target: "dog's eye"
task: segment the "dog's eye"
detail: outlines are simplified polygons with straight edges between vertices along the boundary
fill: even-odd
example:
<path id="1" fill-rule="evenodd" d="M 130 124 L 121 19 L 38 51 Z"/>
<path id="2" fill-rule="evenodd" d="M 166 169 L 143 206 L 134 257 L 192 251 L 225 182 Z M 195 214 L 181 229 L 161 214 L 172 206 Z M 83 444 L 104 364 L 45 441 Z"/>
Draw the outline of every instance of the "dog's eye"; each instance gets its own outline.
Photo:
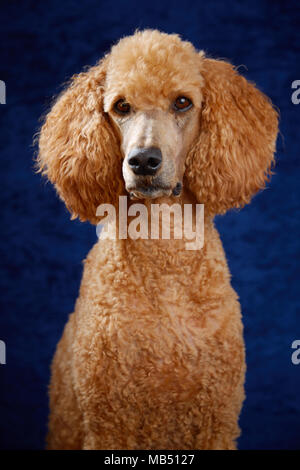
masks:
<path id="1" fill-rule="evenodd" d="M 119 99 L 114 105 L 114 109 L 117 113 L 121 115 L 125 115 L 129 113 L 131 109 L 130 104 L 124 99 Z"/>
<path id="2" fill-rule="evenodd" d="M 191 108 L 193 105 L 192 101 L 190 99 L 183 96 L 178 96 L 174 102 L 173 107 L 176 111 L 185 111 Z"/>

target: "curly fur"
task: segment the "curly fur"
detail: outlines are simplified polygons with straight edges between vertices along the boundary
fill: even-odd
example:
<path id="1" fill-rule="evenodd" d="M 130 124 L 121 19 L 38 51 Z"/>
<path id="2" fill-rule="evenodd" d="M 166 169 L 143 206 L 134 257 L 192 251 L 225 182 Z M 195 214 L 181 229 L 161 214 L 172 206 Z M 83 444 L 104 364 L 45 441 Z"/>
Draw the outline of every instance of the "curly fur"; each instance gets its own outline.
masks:
<path id="1" fill-rule="evenodd" d="M 114 98 L 124 96 L 144 109 L 165 111 L 168 96 L 182 91 L 193 97 L 197 117 L 196 134 L 189 138 L 184 135 L 184 162 L 183 191 L 178 200 L 180 204 L 200 202 L 205 204 L 205 245 L 201 251 L 186 251 L 183 240 L 100 240 L 86 258 L 79 298 L 58 346 L 52 366 L 48 447 L 54 449 L 235 449 L 239 433 L 238 418 L 244 397 L 245 358 L 240 308 L 237 296 L 230 284 L 230 275 L 221 242 L 213 223 L 213 215 L 247 204 L 253 195 L 265 185 L 272 165 L 277 131 L 277 115 L 268 99 L 226 62 L 207 58 L 177 36 L 153 31 L 143 31 L 123 39 L 95 66 L 73 78 L 69 88 L 57 99 L 40 132 L 38 166 L 54 185 L 74 217 L 97 223 L 96 208 L 101 203 L 117 204 L 118 196 L 126 193 L 122 172 L 123 150 L 122 135 L 110 111 Z M 175 202 L 171 198 L 162 198 L 166 203 Z M 150 208 L 151 200 L 145 202 Z"/>

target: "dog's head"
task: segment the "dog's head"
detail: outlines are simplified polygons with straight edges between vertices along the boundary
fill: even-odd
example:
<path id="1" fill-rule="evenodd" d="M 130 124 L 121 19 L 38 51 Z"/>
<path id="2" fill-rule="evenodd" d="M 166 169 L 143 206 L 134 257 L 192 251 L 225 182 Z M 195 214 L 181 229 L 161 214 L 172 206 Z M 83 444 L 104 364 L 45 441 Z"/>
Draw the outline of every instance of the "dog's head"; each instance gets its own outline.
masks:
<path id="1" fill-rule="evenodd" d="M 40 133 L 38 165 L 54 184 L 74 216 L 97 223 L 96 208 L 101 203 L 116 203 L 118 196 L 126 191 L 134 198 L 156 198 L 162 196 L 176 197 L 185 188 L 193 193 L 196 198 L 211 214 L 222 213 L 232 207 L 239 207 L 250 201 L 252 195 L 265 185 L 273 159 L 277 130 L 277 114 L 268 99 L 226 62 L 206 58 L 203 52 L 198 53 L 189 42 L 184 42 L 178 36 L 147 30 L 121 40 L 99 64 L 73 78 L 72 83 L 58 99 L 48 115 Z"/>
<path id="2" fill-rule="evenodd" d="M 157 31 L 147 31 L 124 39 L 112 49 L 109 59 L 104 98 L 104 111 L 108 113 L 120 136 L 123 159 L 122 170 L 127 191 L 137 198 L 155 198 L 161 196 L 179 195 L 181 191 L 185 160 L 199 133 L 203 80 L 201 73 L 201 58 L 190 43 L 181 41 L 178 36 L 162 34 Z"/>

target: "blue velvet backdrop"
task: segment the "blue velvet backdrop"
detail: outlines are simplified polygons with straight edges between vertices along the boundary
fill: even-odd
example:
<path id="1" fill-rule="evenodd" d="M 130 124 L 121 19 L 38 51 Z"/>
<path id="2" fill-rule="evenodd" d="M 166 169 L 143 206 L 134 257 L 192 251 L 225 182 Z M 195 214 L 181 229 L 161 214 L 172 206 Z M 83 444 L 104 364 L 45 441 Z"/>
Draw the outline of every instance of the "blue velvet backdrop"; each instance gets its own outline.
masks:
<path id="1" fill-rule="evenodd" d="M 299 35 L 300 3 L 296 0 L 203 1 L 199 0 L 165 1 L 118 0 L 54 1 L 13 0 L 0 2 L 0 79 L 7 83 L 7 105 L 0 105 L 1 135 L 1 242 L 0 246 L 1 292 L 0 338 L 7 343 L 7 365 L 0 365 L 0 447 L 5 448 L 44 448 L 48 408 L 47 389 L 50 362 L 68 315 L 72 311 L 78 291 L 82 269 L 81 262 L 96 239 L 94 226 L 69 221 L 69 215 L 51 187 L 34 174 L 32 139 L 39 126 L 39 118 L 49 104 L 52 96 L 60 91 L 60 84 L 88 64 L 93 64 L 120 37 L 134 32 L 136 28 L 156 28 L 170 33 L 176 32 L 213 56 L 226 58 L 236 65 L 245 64 L 242 73 L 268 95 L 281 110 L 281 137 L 278 141 L 276 172 L 268 189 L 254 199 L 251 205 L 239 212 L 232 212 L 217 220 L 233 277 L 233 284 L 240 296 L 243 310 L 248 369 L 246 387 L 247 397 L 241 418 L 242 436 L 239 442 L 240 449 L 300 449 L 300 405 L 298 397 L 300 386 L 300 367 L 291 363 L 291 342 L 300 338 L 299 303 L 299 142 L 300 107 L 291 102 L 291 83 L 300 77 L 300 39 Z"/>

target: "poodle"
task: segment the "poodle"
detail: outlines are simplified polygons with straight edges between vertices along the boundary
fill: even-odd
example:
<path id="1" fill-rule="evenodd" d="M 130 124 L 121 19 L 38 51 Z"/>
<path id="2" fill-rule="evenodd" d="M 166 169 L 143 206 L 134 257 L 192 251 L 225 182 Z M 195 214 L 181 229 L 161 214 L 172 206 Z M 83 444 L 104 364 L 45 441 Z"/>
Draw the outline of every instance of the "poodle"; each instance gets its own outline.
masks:
<path id="1" fill-rule="evenodd" d="M 49 449 L 235 449 L 240 432 L 238 420 L 244 397 L 245 355 L 240 307 L 237 295 L 231 286 L 230 274 L 220 238 L 214 226 L 214 216 L 245 205 L 268 181 L 273 163 L 279 119 L 269 99 L 225 61 L 211 59 L 175 34 L 162 33 L 156 30 L 145 30 L 121 39 L 98 64 L 73 77 L 67 88 L 57 99 L 44 121 L 39 136 L 38 170 L 52 182 L 73 217 L 96 224 L 102 219 L 96 209 L 102 204 L 111 204 L 119 214 L 119 198 L 128 196 L 128 208 L 138 201 L 150 210 L 155 204 L 204 206 L 204 243 L 201 249 L 186 249 L 186 238 L 144 237 L 115 237 L 101 236 L 86 258 L 79 297 L 58 345 L 52 365 L 49 430 L 47 444 Z"/>

